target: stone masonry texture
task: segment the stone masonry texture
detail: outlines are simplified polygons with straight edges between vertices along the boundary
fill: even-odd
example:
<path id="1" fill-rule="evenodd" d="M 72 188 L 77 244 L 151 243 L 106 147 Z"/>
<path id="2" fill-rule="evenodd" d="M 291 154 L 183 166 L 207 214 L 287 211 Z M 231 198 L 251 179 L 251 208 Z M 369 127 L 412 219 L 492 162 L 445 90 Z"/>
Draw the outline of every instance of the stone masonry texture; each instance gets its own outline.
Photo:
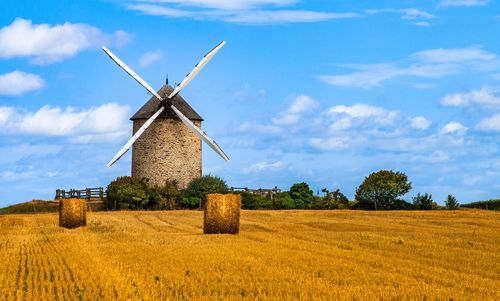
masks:
<path id="1" fill-rule="evenodd" d="M 180 188 L 185 188 L 192 178 L 200 177 L 202 173 L 202 163 L 201 140 L 184 125 L 179 119 L 163 118 L 159 118 L 153 122 L 150 126 L 133 145 L 132 150 L 132 177 L 139 177 L 148 178 L 151 184 L 164 185 L 167 180 L 177 180 Z M 145 123 L 146 119 L 133 120 L 133 134 Z M 201 121 L 194 121 L 195 125 L 201 128 Z"/>

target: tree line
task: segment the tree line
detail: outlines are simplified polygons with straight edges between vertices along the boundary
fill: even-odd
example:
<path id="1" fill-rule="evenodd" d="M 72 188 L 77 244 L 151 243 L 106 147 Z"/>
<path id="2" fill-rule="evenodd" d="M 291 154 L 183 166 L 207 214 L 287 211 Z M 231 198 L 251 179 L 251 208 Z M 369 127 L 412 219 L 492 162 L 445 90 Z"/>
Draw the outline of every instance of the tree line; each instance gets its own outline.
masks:
<path id="1" fill-rule="evenodd" d="M 246 192 L 238 192 L 242 197 L 242 209 L 272 209 L 276 210 L 287 209 L 352 209 L 375 210 L 425 210 L 442 209 L 432 198 L 432 194 L 424 193 L 418 193 L 412 198 L 412 202 L 408 202 L 401 198 L 412 189 L 412 184 L 404 173 L 387 170 L 380 170 L 367 176 L 356 190 L 355 199 L 350 201 L 339 189 L 330 190 L 327 188 L 321 189 L 322 195 L 315 195 L 306 182 L 294 184 L 286 191 L 275 194 L 262 194 Z M 106 208 L 110 210 L 138 209 L 155 210 L 189 209 L 203 208 L 205 196 L 210 193 L 228 193 L 230 188 L 222 178 L 211 175 L 206 175 L 192 180 L 185 189 L 179 189 L 177 181 L 168 181 L 162 186 L 150 184 L 148 180 L 143 178 L 120 177 L 110 183 L 107 187 L 107 197 L 104 203 Z M 454 196 L 449 195 L 445 201 L 445 209 L 457 209 L 460 205 Z"/>

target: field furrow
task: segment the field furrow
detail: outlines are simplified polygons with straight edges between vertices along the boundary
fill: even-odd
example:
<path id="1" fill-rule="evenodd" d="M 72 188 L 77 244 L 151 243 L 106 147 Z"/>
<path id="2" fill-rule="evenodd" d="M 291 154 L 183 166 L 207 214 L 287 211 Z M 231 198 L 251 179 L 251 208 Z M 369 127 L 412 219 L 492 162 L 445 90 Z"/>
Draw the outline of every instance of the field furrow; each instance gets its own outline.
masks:
<path id="1" fill-rule="evenodd" d="M 90 212 L 87 227 L 71 230 L 58 228 L 56 214 L 0 216 L 0 249 L 5 260 L 0 263 L 0 300 L 166 300 L 177 299 L 288 300 L 292 299 L 313 300 L 375 300 L 386 299 L 409 300 L 421 299 L 456 300 L 498 300 L 500 283 L 500 213 L 469 210 L 452 212 L 417 212 L 309 211 L 242 211 L 240 235 L 202 235 L 203 213 L 199 211 L 129 212 Z"/>

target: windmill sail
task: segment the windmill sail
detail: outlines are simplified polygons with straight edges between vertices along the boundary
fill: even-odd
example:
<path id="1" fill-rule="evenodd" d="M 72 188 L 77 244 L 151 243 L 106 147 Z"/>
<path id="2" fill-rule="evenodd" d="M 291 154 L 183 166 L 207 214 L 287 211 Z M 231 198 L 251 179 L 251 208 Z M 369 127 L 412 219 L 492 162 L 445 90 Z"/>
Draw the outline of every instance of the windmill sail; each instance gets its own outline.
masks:
<path id="1" fill-rule="evenodd" d="M 217 144 L 216 142 L 207 135 L 173 105 L 170 105 L 171 108 L 184 124 L 200 138 L 206 143 L 225 160 L 228 161 L 228 157 Z M 189 84 L 192 80 L 213 57 L 224 45 L 225 41 L 223 41 L 203 57 L 203 58 L 185 78 L 172 92 L 167 98 L 171 100 L 184 88 Z M 122 148 L 108 164 L 108 166 L 111 166 L 124 155 L 133 144 L 156 119 L 166 108 L 164 103 L 162 103 L 160 109 L 147 120 L 133 136 Z M 107 48 L 103 46 L 102 48 L 105 53 L 120 67 L 132 77 L 148 91 L 155 96 L 158 100 L 162 101 L 163 99 L 154 89 Z"/>
<path id="2" fill-rule="evenodd" d="M 191 130 L 201 139 L 206 143 L 225 160 L 229 162 L 229 158 L 218 145 L 214 140 L 209 137 L 206 133 L 199 128 L 192 122 L 173 105 L 171 105 L 172 110 L 176 113 L 183 123 Z"/>
<path id="3" fill-rule="evenodd" d="M 105 53 L 120 67 L 132 77 L 140 84 L 149 92 L 161 101 L 163 98 L 159 95 L 157 93 L 151 86 L 132 70 L 107 48 L 103 46 L 102 48 Z"/>
<path id="4" fill-rule="evenodd" d="M 165 108 L 163 105 L 159 110 L 146 121 L 133 136 L 122 148 L 108 164 L 107 166 L 110 167 L 128 151 L 132 145 L 142 134 L 151 124 L 164 110 Z"/>
<path id="5" fill-rule="evenodd" d="M 219 44 L 213 49 L 203 57 L 203 58 L 194 68 L 184 79 L 172 92 L 167 98 L 172 99 L 176 95 L 191 82 L 194 78 L 222 47 L 225 45 L 225 41 L 223 41 Z"/>

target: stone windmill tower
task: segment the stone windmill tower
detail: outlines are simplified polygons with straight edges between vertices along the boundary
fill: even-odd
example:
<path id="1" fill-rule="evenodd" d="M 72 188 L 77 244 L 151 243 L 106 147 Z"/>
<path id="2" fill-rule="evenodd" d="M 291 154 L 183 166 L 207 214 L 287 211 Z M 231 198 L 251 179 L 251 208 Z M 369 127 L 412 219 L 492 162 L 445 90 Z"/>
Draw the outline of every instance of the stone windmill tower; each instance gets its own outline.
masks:
<path id="1" fill-rule="evenodd" d="M 190 180 L 201 175 L 201 139 L 225 160 L 229 160 L 228 156 L 224 153 L 217 143 L 201 130 L 202 119 L 179 94 L 223 46 L 225 42 L 223 41 L 208 53 L 185 78 L 180 84 L 173 88 L 167 84 L 157 92 L 147 83 L 108 49 L 103 47 L 106 54 L 119 66 L 154 96 L 131 118 L 133 122 L 133 136 L 107 165 L 111 166 L 127 152 L 133 144 L 132 163 L 132 176 L 149 178 L 152 183 L 162 185 L 168 180 L 177 180 L 180 187 L 185 187 Z"/>
<path id="2" fill-rule="evenodd" d="M 149 178 L 151 183 L 162 185 L 168 180 L 177 180 L 180 187 L 185 188 L 192 178 L 200 177 L 202 173 L 202 148 L 200 139 L 186 127 L 172 109 L 168 108 L 159 115 L 156 120 L 141 136 L 132 146 L 132 168 L 131 173 L 133 177 Z M 154 95 L 149 101 L 132 116 L 134 135 L 138 130 L 159 108 L 160 104 Z M 171 100 L 174 105 L 200 129 L 203 120 L 179 94 Z M 165 85 L 158 91 L 158 95 L 168 95 L 174 91 L 172 87 Z"/>

